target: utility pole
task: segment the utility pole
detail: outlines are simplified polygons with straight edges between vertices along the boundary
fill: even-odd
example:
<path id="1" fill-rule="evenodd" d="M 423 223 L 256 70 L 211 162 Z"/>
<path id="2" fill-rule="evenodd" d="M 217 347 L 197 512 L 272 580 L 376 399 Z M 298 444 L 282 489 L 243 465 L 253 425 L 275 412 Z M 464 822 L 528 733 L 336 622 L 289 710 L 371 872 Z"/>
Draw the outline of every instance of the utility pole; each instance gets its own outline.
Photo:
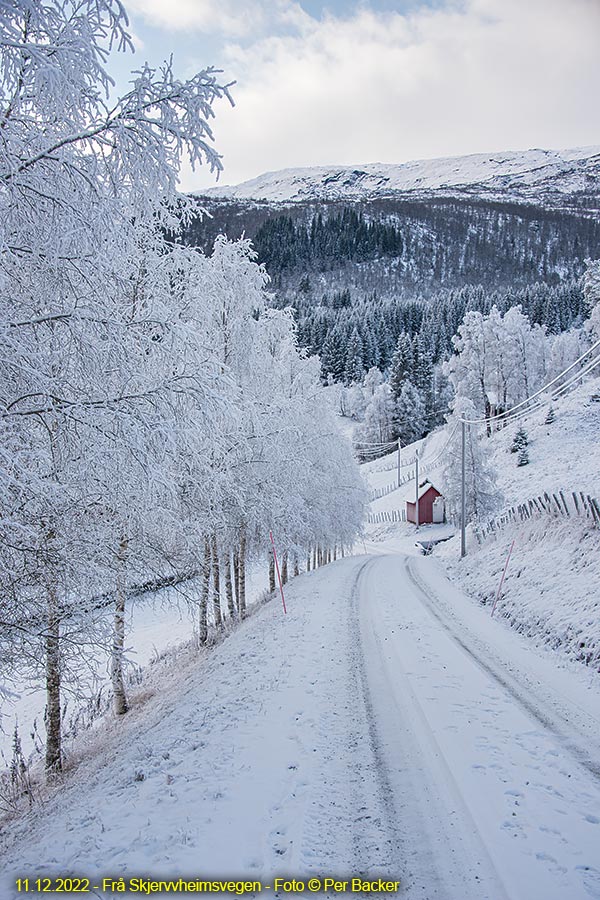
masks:
<path id="1" fill-rule="evenodd" d="M 461 559 L 466 555 L 466 422 L 462 420 L 462 467 L 461 490 Z"/>
<path id="2" fill-rule="evenodd" d="M 416 527 L 418 530 L 419 526 L 419 453 L 417 449 L 415 452 L 415 505 Z"/>
<path id="3" fill-rule="evenodd" d="M 397 469 L 397 478 L 398 488 L 400 487 L 401 471 L 401 440 L 402 439 L 398 438 L 398 446 Z"/>

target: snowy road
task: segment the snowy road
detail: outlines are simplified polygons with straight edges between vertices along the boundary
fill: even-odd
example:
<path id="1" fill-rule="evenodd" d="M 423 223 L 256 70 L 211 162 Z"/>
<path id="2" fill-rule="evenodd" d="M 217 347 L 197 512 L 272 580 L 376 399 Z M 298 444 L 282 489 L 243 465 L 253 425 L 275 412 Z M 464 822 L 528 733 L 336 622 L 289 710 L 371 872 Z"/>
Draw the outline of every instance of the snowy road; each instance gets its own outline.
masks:
<path id="1" fill-rule="evenodd" d="M 597 675 L 556 665 L 550 654 L 539 655 L 509 629 L 494 621 L 449 585 L 433 560 L 402 555 L 350 557 L 293 581 L 288 588 L 288 616 L 275 601 L 262 608 L 213 651 L 191 659 L 153 696 L 138 703 L 126 718 L 95 737 L 97 749 L 72 776 L 66 788 L 4 836 L 0 862 L 4 874 L 2 896 L 15 898 L 14 877 L 74 873 L 98 879 L 103 875 L 240 876 L 270 880 L 276 873 L 294 876 L 367 874 L 401 880 L 401 895 L 412 900 L 587 900 L 600 897 L 600 695 Z"/>
<path id="2" fill-rule="evenodd" d="M 429 560 L 389 556 L 367 563 L 360 575 L 358 592 L 366 677 L 376 751 L 384 769 L 398 829 L 408 896 L 551 900 L 600 897 L 600 793 L 598 740 L 600 711 L 597 692 L 579 691 L 565 672 L 554 671 L 550 677 L 592 709 L 577 709 L 541 678 L 548 661 L 524 654 L 520 640 L 495 622 L 495 647 L 486 642 L 491 633 L 487 620 L 459 604 L 453 608 L 440 597 L 446 586 Z"/>

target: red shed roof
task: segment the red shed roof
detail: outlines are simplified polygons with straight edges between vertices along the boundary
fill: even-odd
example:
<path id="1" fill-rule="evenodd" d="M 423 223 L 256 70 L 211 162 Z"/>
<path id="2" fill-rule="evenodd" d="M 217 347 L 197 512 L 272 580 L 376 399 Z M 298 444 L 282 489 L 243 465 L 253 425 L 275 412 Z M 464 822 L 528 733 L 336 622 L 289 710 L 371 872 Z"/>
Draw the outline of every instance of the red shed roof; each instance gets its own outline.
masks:
<path id="1" fill-rule="evenodd" d="M 426 480 L 420 484 L 418 494 L 419 500 L 432 489 L 435 491 L 438 496 L 442 496 L 441 492 L 428 480 Z"/>

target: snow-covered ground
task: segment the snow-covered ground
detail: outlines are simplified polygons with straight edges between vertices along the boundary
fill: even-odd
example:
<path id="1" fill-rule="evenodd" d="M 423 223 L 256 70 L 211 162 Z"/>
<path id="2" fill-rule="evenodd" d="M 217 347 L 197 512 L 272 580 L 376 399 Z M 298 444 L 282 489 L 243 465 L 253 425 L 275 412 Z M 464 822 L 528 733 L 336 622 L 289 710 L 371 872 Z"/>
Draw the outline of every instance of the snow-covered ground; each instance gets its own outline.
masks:
<path id="1" fill-rule="evenodd" d="M 551 492 L 560 489 L 582 491 L 593 496 L 600 497 L 600 402 L 592 400 L 593 396 L 600 395 L 600 377 L 587 377 L 582 384 L 553 403 L 556 418 L 552 424 L 545 425 L 548 406 L 531 415 L 524 424 L 528 437 L 529 465 L 517 467 L 517 455 L 509 450 L 517 429 L 516 424 L 497 432 L 490 439 L 493 450 L 492 460 L 498 473 L 498 480 L 507 506 L 523 501 L 544 491 Z"/>
<path id="2" fill-rule="evenodd" d="M 458 562 L 458 538 L 443 545 L 436 552 L 449 564 L 452 575 L 475 599 L 488 605 L 493 603 L 512 541 L 514 545 L 496 614 L 536 642 L 556 648 L 596 670 L 600 670 L 600 531 L 588 518 L 543 516 L 505 527 L 480 544 L 469 534 L 467 558 Z M 545 424 L 547 410 L 540 410 L 524 424 L 529 440 L 529 465 L 518 467 L 515 453 L 509 451 L 516 427 L 508 428 L 492 436 L 493 460 L 507 507 L 547 492 L 551 494 L 562 490 L 569 499 L 573 490 L 600 499 L 600 403 L 590 399 L 600 391 L 600 378 L 586 379 L 575 391 L 553 403 L 556 418 L 550 426 Z"/>
<path id="3" fill-rule="evenodd" d="M 440 544 L 434 554 L 443 559 L 451 575 L 475 601 L 488 605 L 488 613 L 494 601 L 511 543 L 515 542 L 495 616 L 528 636 L 533 642 L 559 650 L 597 670 L 600 666 L 600 531 L 589 519 L 545 516 L 506 527 L 479 544 L 468 529 L 468 556 L 460 561 L 459 536 Z M 517 467 L 517 454 L 509 452 L 517 428 L 516 424 L 492 434 L 488 444 L 506 508 L 538 496 L 563 490 L 568 498 L 574 490 L 600 499 L 600 403 L 592 398 L 600 394 L 600 378 L 587 378 L 582 384 L 553 403 L 555 417 L 553 423 L 546 425 L 547 407 L 536 412 L 523 424 L 528 435 L 529 465 Z M 396 552 L 415 542 L 413 525 L 372 524 L 367 531 L 375 546 Z M 434 459 L 434 465 L 421 467 L 425 474 L 443 493 L 444 488 L 442 459 L 437 458 L 447 437 L 444 428 L 430 435 L 420 448 L 423 460 Z M 396 453 L 362 467 L 373 492 L 396 481 Z M 370 503 L 372 513 L 404 509 L 407 500 L 414 500 L 415 480 Z M 414 445 L 402 451 L 408 459 L 414 454 Z M 420 534 L 427 539 L 427 531 L 421 528 Z"/>
<path id="4" fill-rule="evenodd" d="M 401 896 L 434 900 L 583 900 L 600 896 L 600 741 L 600 697 L 598 681 L 581 667 L 557 668 L 520 636 L 494 622 L 448 582 L 436 561 L 403 554 L 352 556 L 290 582 L 287 616 L 278 601 L 266 604 L 212 650 L 180 656 L 177 669 L 162 670 L 123 720 L 108 719 L 72 762 L 69 780 L 44 803 L 10 826 L 2 836 L 2 897 L 17 898 L 14 877 L 75 873 L 88 876 L 96 886 L 104 874 L 253 878 L 272 886 L 277 873 L 303 877 L 363 873 L 401 881 Z"/>
<path id="5" fill-rule="evenodd" d="M 12 820 L 0 840 L 1 897 L 16 900 L 15 877 L 75 874 L 89 876 L 95 897 L 114 898 L 119 894 L 95 888 L 104 875 L 215 879 L 233 876 L 262 881 L 265 893 L 274 893 L 274 877 L 366 876 L 400 882 L 399 895 L 412 900 L 585 900 L 600 898 L 600 681 L 593 665 L 583 666 L 576 657 L 598 652 L 598 534 L 585 521 L 538 519 L 521 527 L 504 593 L 493 619 L 488 602 L 494 594 L 513 528 L 478 546 L 471 535 L 468 556 L 460 562 L 453 526 L 370 525 L 352 556 L 290 581 L 285 616 L 278 598 L 254 609 L 252 615 L 214 647 L 198 650 L 192 642 L 148 668 L 143 683 L 132 692 L 132 710 L 118 721 L 110 714 L 77 739 L 70 753 L 64 783 L 41 789 L 45 801 Z M 510 502 L 560 487 L 597 492 L 598 405 L 590 398 L 600 385 L 589 380 L 577 393 L 556 403 L 554 424 L 529 423 L 531 465 L 518 469 L 508 447 L 513 433 L 499 432 L 492 439 L 501 486 Z M 396 479 L 396 455 L 363 466 L 372 491 Z M 425 476 L 439 482 L 436 459 L 446 439 L 441 429 L 420 446 Z M 415 494 L 413 481 L 371 503 L 372 511 L 396 510 Z M 170 620 L 141 637 L 138 653 L 175 634 Z M 415 541 L 443 538 L 434 558 L 422 556 Z M 592 449 L 571 463 L 572 453 L 585 444 Z"/>
<path id="6" fill-rule="evenodd" d="M 514 542 L 501 595 L 494 616 L 505 621 L 537 643 L 560 650 L 600 673 L 600 530 L 583 521 L 543 517 L 504 530 L 486 540 L 482 547 L 470 538 L 466 559 L 459 560 L 457 539 L 440 546 L 435 553 L 444 559 L 452 576 L 491 612 L 511 546 Z"/>

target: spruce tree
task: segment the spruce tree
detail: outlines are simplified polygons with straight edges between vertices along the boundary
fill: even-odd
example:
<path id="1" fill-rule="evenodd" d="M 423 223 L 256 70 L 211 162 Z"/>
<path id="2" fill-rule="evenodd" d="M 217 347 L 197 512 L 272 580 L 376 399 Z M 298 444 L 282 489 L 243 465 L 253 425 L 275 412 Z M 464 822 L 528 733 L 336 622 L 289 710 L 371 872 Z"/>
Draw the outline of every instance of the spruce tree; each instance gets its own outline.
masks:
<path id="1" fill-rule="evenodd" d="M 521 425 L 513 440 L 510 450 L 513 453 L 517 453 L 528 445 L 528 437 L 525 431 Z"/>
<path id="2" fill-rule="evenodd" d="M 344 375 L 346 360 L 346 353 L 342 336 L 338 328 L 334 327 L 328 333 L 322 348 L 321 359 L 321 372 L 323 380 L 325 383 L 330 375 L 336 381 L 341 381 Z"/>
<path id="3" fill-rule="evenodd" d="M 422 395 L 425 406 L 426 415 L 429 416 L 433 413 L 434 377 L 433 351 L 429 334 L 422 332 L 416 338 L 418 364 L 413 371 L 413 382 Z"/>
<path id="4" fill-rule="evenodd" d="M 399 398 L 405 381 L 411 379 L 413 372 L 413 360 L 412 343 L 409 336 L 406 332 L 402 332 L 399 336 L 394 354 L 391 362 L 390 377 L 389 381 L 392 394 L 395 400 Z"/>
<path id="5" fill-rule="evenodd" d="M 344 371 L 344 380 L 347 385 L 357 382 L 361 382 L 364 374 L 363 351 L 363 343 L 358 330 L 354 328 L 347 346 L 345 370 Z"/>
<path id="6" fill-rule="evenodd" d="M 425 406 L 421 392 L 407 379 L 403 385 L 400 395 L 395 404 L 394 419 L 395 436 L 400 438 L 403 445 L 411 443 L 421 438 L 426 431 L 426 413 Z"/>
<path id="7" fill-rule="evenodd" d="M 520 448 L 517 461 L 517 465 L 520 467 L 529 464 L 529 457 L 527 448 L 526 444 Z"/>

